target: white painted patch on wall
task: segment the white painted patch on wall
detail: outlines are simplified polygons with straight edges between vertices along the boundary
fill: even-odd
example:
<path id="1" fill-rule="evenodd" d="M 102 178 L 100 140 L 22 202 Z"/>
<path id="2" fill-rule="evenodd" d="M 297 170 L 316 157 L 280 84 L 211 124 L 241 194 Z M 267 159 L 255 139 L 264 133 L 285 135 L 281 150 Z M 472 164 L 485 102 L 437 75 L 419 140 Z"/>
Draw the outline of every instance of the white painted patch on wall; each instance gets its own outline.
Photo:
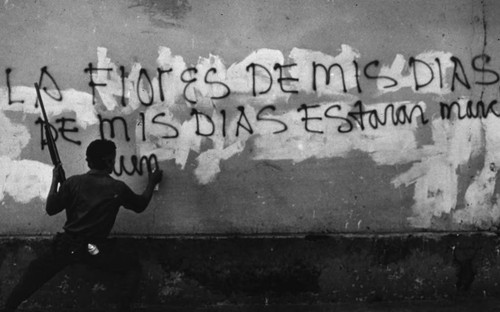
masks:
<path id="1" fill-rule="evenodd" d="M 484 151 L 484 161 L 482 169 L 475 175 L 465 194 L 465 207 L 456 212 L 453 216 L 456 223 L 473 224 L 484 228 L 488 228 L 494 225 L 498 227 L 498 221 L 500 217 L 500 209 L 499 205 L 500 185 L 498 185 L 496 180 L 498 171 L 498 166 L 500 163 L 500 138 L 498 134 L 500 130 L 500 126 L 497 120 L 492 118 L 488 119 L 481 119 L 479 129 L 476 130 L 483 135 L 477 141 L 476 152 Z"/>
<path id="2" fill-rule="evenodd" d="M 432 132 L 433 144 L 424 146 L 417 150 L 408 150 L 409 153 L 417 153 L 417 157 L 411 169 L 405 173 L 393 179 L 392 183 L 397 187 L 403 184 L 407 186 L 413 184 L 415 188 L 414 193 L 414 204 L 412 208 L 415 215 L 409 219 L 411 225 L 415 227 L 427 228 L 431 226 L 432 218 L 440 216 L 445 213 L 454 215 L 459 219 L 465 219 L 460 217 L 464 212 L 455 210 L 457 202 L 458 188 L 458 175 L 457 171 L 462 165 L 466 165 L 472 157 L 477 156 L 477 152 L 483 148 L 482 125 L 479 119 L 462 120 L 458 122 L 451 122 L 447 120 L 436 119 L 432 121 Z M 475 192 L 483 202 L 492 196 L 491 192 Z M 467 101 L 463 99 L 458 102 L 464 107 Z M 466 221 L 472 222 L 472 217 Z M 472 184 L 470 187 L 475 188 Z"/>
<path id="3" fill-rule="evenodd" d="M 345 157 L 350 151 L 357 150 L 368 153 L 378 165 L 390 165 L 410 162 L 414 160 L 415 155 L 407 152 L 416 149 L 415 132 L 419 124 L 415 122 L 395 126 L 389 123 L 385 126 L 377 129 L 367 128 L 363 131 L 356 130 L 348 133 L 339 133 L 337 128 L 342 126 L 343 120 L 326 120 L 314 126 L 316 131 L 322 131 L 322 134 L 310 133 L 305 132 L 300 113 L 296 111 L 291 111 L 279 117 L 290 126 L 288 131 L 279 135 L 271 135 L 265 132 L 255 138 L 254 144 L 257 149 L 254 159 L 261 160 L 267 159 L 276 160 L 286 159 L 300 162 L 313 157 L 319 159 L 337 157 Z M 315 110 L 322 112 L 333 104 L 342 107 L 336 115 L 345 118 L 353 106 L 353 102 L 324 102 Z M 392 103 L 396 109 L 404 105 L 410 110 L 418 103 L 404 101 Z M 375 103 L 366 106 L 381 113 L 388 103 Z M 420 101 L 419 105 L 425 110 L 425 103 Z M 417 119 L 419 115 L 415 113 L 413 118 Z M 315 116 L 321 114 L 315 112 Z"/>
<path id="4" fill-rule="evenodd" d="M 0 123 L 2 126 L 0 129 L 0 155 L 5 156 L 11 158 L 16 158 L 20 156 L 23 148 L 27 146 L 31 138 L 29 131 L 24 125 L 12 123 L 10 119 L 6 117 L 3 111 L 0 111 Z"/>
<path id="5" fill-rule="evenodd" d="M 45 199 L 48 193 L 52 176 L 52 166 L 37 161 L 27 160 L 13 160 L 8 157 L 0 156 L 0 186 L 2 191 L 0 193 L 0 200 L 4 200 L 5 195 L 9 195 L 17 202 L 25 204 L 36 198 Z"/>

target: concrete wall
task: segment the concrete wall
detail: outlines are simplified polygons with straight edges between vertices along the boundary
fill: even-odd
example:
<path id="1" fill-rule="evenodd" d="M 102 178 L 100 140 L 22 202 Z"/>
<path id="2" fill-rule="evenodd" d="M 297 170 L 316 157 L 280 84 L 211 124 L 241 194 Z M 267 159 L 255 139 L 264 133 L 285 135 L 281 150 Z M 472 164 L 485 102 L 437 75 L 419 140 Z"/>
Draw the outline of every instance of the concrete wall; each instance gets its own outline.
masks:
<path id="1" fill-rule="evenodd" d="M 499 5 L 494 1 L 465 0 L 400 2 L 396 1 L 152 1 L 52 1 L 22 2 L 6 0 L 0 7 L 0 66 L 3 70 L 0 79 L 0 234 L 29 234 L 52 233 L 59 229 L 64 217 L 47 218 L 43 211 L 52 168 L 39 123 L 40 110 L 36 103 L 34 81 L 42 84 L 43 99 L 58 136 L 57 143 L 68 176 L 85 171 L 84 147 L 99 136 L 116 140 L 123 166 L 118 163 L 115 174 L 139 192 L 145 186 L 145 166 L 133 167 L 134 160 L 146 159 L 164 169 L 167 177 L 147 212 L 138 217 L 124 212 L 119 218 L 115 232 L 133 234 L 321 233 L 340 232 L 365 233 L 485 229 L 497 222 L 500 211 L 494 196 L 500 152 L 498 92 L 499 62 Z M 114 137 L 106 120 L 116 120 Z M 447 105 L 457 104 L 449 115 Z"/>
<path id="2" fill-rule="evenodd" d="M 138 250 L 145 269 L 138 304 L 292 303 L 447 298 L 466 291 L 478 296 L 498 296 L 499 250 L 496 236 L 474 231 L 491 229 L 499 220 L 497 171 L 500 163 L 499 108 L 497 104 L 500 71 L 499 4 L 494 0 L 399 1 L 287 0 L 265 1 L 224 0 L 216 1 L 158 0 L 24 1 L 4 0 L 0 7 L 0 233 L 0 300 L 4 299 L 30 260 L 47 248 L 49 234 L 60 230 L 65 216 L 47 217 L 43 211 L 53 169 L 40 125 L 40 109 L 36 102 L 34 83 L 39 82 L 67 176 L 87 171 L 84 154 L 87 143 L 98 137 L 112 138 L 118 145 L 119 158 L 114 174 L 140 193 L 145 185 L 147 164 L 161 166 L 166 175 L 148 210 L 141 215 L 120 212 L 114 234 L 126 236 L 117 240 Z M 100 306 L 111 302 L 115 280 L 74 266 L 62 272 L 31 299 L 25 307 Z"/>

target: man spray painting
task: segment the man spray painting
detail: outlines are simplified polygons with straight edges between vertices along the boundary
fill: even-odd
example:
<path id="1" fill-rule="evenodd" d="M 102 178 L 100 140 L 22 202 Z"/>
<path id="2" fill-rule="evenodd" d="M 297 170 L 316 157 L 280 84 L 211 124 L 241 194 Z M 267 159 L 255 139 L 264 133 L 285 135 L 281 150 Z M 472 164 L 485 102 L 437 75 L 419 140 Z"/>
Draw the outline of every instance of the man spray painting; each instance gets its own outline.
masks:
<path id="1" fill-rule="evenodd" d="M 51 249 L 32 262 L 22 278 L 5 302 L 4 311 L 13 311 L 46 282 L 67 266 L 76 263 L 82 263 L 92 267 L 115 273 L 121 276 L 123 280 L 121 284 L 119 311 L 129 311 L 139 281 L 141 269 L 138 257 L 128 250 L 122 250 L 117 248 L 107 239 L 113 227 L 120 207 L 139 213 L 145 210 L 153 195 L 155 187 L 161 180 L 163 174 L 162 170 L 149 171 L 148 182 L 143 194 L 136 194 L 123 182 L 110 177 L 114 167 L 116 155 L 116 146 L 112 141 L 104 140 L 95 140 L 89 144 L 86 153 L 86 159 L 90 170 L 86 173 L 69 177 L 65 180 L 64 170 L 60 164 L 56 165 L 53 171 L 53 177 L 46 204 L 46 212 L 51 216 L 66 211 L 66 221 L 63 227 L 64 232 L 57 234 L 54 238 Z"/>

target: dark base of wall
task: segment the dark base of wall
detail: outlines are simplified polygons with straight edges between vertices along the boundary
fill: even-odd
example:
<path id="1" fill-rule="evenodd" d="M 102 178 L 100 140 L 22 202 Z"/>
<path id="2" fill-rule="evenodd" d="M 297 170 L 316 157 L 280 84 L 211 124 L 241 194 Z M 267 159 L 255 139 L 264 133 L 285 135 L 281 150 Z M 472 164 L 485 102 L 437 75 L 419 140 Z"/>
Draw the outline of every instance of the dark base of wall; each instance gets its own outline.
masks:
<path id="1" fill-rule="evenodd" d="M 403 300 L 435 300 L 451 298 L 455 296 L 490 297 L 500 296 L 500 243 L 496 235 L 488 233 L 464 233 L 457 234 L 353 235 L 313 236 L 286 238 L 115 238 L 123 245 L 140 252 L 143 269 L 143 276 L 137 300 L 138 305 L 165 305 L 270 304 L 299 304 L 365 301 L 369 302 Z M 116 292 L 119 281 L 111 274 L 89 269 L 79 264 L 65 269 L 24 303 L 24 307 L 104 307 L 115 304 Z M 31 260 L 50 246 L 50 238 L 33 238 L 7 237 L 0 240 L 0 300 L 3 302 Z"/>

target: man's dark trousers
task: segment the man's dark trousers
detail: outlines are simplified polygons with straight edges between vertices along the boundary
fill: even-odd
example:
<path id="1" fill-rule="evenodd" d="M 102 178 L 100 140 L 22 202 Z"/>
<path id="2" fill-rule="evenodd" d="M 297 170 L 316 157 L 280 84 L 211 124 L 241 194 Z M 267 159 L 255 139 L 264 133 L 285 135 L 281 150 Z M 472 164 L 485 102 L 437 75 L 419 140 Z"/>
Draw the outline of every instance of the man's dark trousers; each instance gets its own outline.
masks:
<path id="1" fill-rule="evenodd" d="M 121 275 L 122 279 L 120 290 L 120 308 L 126 311 L 130 308 L 130 304 L 135 295 L 141 274 L 141 266 L 136 255 L 120 250 L 108 241 L 98 244 L 99 252 L 97 255 L 91 255 L 87 250 L 87 242 L 79 238 L 66 233 L 59 233 L 55 237 L 52 243 L 52 248 L 30 263 L 26 271 L 21 279 L 5 302 L 6 311 L 15 310 L 22 302 L 28 298 L 45 283 L 63 269 L 69 265 L 80 263 L 85 264 L 91 267 L 114 273 Z"/>

